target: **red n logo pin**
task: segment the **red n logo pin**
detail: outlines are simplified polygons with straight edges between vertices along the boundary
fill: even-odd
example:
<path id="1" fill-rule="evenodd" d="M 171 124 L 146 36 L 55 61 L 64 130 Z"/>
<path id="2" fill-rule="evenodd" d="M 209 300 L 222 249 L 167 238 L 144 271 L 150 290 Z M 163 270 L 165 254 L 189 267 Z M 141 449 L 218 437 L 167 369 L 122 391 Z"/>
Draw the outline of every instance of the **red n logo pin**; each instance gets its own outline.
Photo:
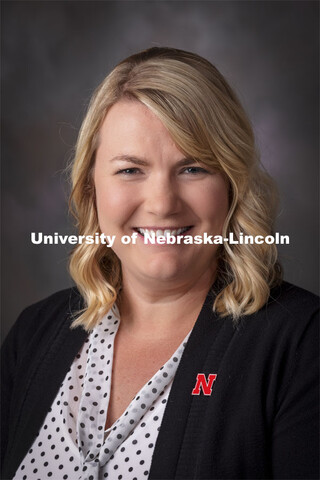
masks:
<path id="1" fill-rule="evenodd" d="M 213 382 L 216 380 L 217 374 L 209 374 L 208 377 L 208 381 L 206 381 L 206 379 L 205 374 L 201 373 L 198 373 L 197 378 L 196 384 L 193 390 L 192 391 L 192 395 L 200 395 L 200 388 L 202 388 L 203 394 L 206 395 L 211 395 L 212 391 Z"/>

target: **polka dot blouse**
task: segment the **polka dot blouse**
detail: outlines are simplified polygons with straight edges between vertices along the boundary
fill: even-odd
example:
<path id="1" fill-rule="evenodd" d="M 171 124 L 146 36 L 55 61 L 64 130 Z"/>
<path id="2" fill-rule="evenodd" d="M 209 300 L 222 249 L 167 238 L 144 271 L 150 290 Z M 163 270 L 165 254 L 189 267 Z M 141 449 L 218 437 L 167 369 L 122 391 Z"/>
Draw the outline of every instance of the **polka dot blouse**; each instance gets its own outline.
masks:
<path id="1" fill-rule="evenodd" d="M 174 376 L 190 332 L 173 355 L 141 389 L 131 402 L 124 413 L 105 432 L 105 426 L 110 395 L 114 340 L 120 323 L 119 313 L 110 311 L 94 329 L 87 339 L 70 368 L 34 442 L 15 474 L 14 480 L 46 479 L 59 480 L 98 480 L 108 478 L 112 480 L 140 480 L 148 477 L 155 444 Z"/>

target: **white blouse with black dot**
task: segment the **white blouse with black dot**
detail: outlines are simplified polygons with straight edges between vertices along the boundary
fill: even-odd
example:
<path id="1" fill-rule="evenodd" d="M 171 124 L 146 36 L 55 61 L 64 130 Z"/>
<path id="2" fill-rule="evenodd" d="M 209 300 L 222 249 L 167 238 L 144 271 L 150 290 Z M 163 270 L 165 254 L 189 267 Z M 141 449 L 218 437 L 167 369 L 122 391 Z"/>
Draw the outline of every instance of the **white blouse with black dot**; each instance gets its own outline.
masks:
<path id="1" fill-rule="evenodd" d="M 94 329 L 79 352 L 69 370 L 34 442 L 15 474 L 14 480 L 81 480 L 101 480 L 107 478 L 111 480 L 140 480 L 148 477 L 154 449 L 173 379 L 175 374 L 190 332 L 173 355 L 141 389 L 131 402 L 125 411 L 108 430 L 104 431 L 107 414 L 111 385 L 114 340 L 119 326 L 120 320 L 118 312 L 110 311 Z"/>

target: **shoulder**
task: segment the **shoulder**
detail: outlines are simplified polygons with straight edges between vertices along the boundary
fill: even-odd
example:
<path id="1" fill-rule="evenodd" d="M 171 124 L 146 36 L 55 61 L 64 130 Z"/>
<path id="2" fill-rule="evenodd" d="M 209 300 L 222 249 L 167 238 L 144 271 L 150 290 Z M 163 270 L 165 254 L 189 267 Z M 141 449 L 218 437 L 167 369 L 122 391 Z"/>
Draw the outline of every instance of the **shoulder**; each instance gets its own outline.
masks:
<path id="1" fill-rule="evenodd" d="M 76 310 L 80 310 L 83 306 L 83 300 L 77 288 L 69 288 L 56 292 L 42 300 L 35 303 L 29 306 L 23 310 L 18 320 L 22 317 L 25 319 L 34 319 L 40 315 L 44 318 L 50 317 L 58 312 L 73 315 Z"/>
<path id="2" fill-rule="evenodd" d="M 83 308 L 83 300 L 79 292 L 76 288 L 62 290 L 57 292 L 44 299 L 29 306 L 22 311 L 9 333 L 3 345 L 4 349 L 11 347 L 18 351 L 24 351 L 32 346 L 35 347 L 39 344 L 46 342 L 50 343 L 58 331 L 65 325 L 70 326 L 77 313 Z"/>
<path id="3" fill-rule="evenodd" d="M 267 305 L 279 310 L 279 314 L 282 311 L 291 312 L 297 314 L 311 314 L 319 310 L 319 297 L 316 295 L 304 289 L 286 282 L 283 282 L 279 285 L 271 290 L 269 300 Z"/>
<path id="4" fill-rule="evenodd" d="M 73 318 L 77 311 L 81 310 L 83 307 L 83 300 L 79 292 L 76 288 L 71 288 L 69 289 L 61 290 L 40 301 L 33 304 L 24 309 L 18 318 L 17 322 L 19 325 L 28 323 L 29 328 L 33 323 L 38 324 L 39 320 L 42 324 L 44 323 L 51 322 L 59 319 L 61 316 Z"/>
<path id="5" fill-rule="evenodd" d="M 282 282 L 280 285 L 271 289 L 269 298 L 266 304 L 258 311 L 254 314 L 244 318 L 244 322 L 255 323 L 265 323 L 269 329 L 273 327 L 277 329 L 285 327 L 295 329 L 297 326 L 306 324 L 319 313 L 319 297 L 310 292 L 287 282 Z"/>
<path id="6" fill-rule="evenodd" d="M 258 352 L 273 352 L 273 356 L 278 352 L 282 352 L 290 353 L 294 357 L 298 352 L 308 349 L 312 349 L 313 354 L 317 355 L 318 349 L 319 323 L 319 297 L 301 288 L 286 282 L 282 282 L 279 286 L 271 290 L 269 300 L 259 311 L 252 315 L 242 318 L 237 326 L 240 338 Z"/>
<path id="7" fill-rule="evenodd" d="M 277 332 L 281 331 L 286 332 L 291 335 L 302 336 L 306 330 L 311 328 L 314 330 L 318 328 L 319 308 L 319 297 L 306 290 L 283 281 L 281 285 L 271 290 L 269 299 L 267 303 L 260 313 L 261 317 L 267 321 L 268 328 L 274 328 Z"/>

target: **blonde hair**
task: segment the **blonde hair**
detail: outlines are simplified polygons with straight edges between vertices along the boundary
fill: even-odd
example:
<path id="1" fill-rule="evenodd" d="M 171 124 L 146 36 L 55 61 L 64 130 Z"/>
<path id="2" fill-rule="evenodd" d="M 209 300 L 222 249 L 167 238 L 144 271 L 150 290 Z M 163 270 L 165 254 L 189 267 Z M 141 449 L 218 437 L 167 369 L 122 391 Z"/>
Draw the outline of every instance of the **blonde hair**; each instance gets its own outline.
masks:
<path id="1" fill-rule="evenodd" d="M 230 207 L 223 231 L 224 237 L 232 231 L 236 239 L 242 231 L 245 235 L 268 235 L 272 233 L 276 211 L 277 195 L 273 181 L 261 167 L 255 147 L 253 132 L 249 121 L 237 97 L 218 70 L 210 62 L 195 54 L 177 49 L 156 47 L 137 53 L 118 64 L 97 89 L 92 98 L 79 134 L 72 170 L 72 185 L 71 203 L 80 235 L 91 235 L 99 230 L 93 179 L 93 170 L 100 128 L 105 117 L 112 105 L 124 98 L 136 100 L 147 106 L 165 125 L 179 149 L 184 153 L 222 172 L 228 179 L 230 186 Z M 260 244 L 232 245 L 226 243 L 220 250 L 218 266 L 219 289 L 214 302 L 214 309 L 223 316 L 230 315 L 236 320 L 239 316 L 254 313 L 266 303 L 270 292 L 270 287 L 281 280 L 281 269 L 277 261 L 277 250 L 275 245 Z M 120 262 L 112 250 L 100 245 L 80 244 L 73 250 L 70 261 L 70 272 L 85 301 L 85 308 L 74 322 L 73 326 L 81 325 L 87 330 L 91 330 L 97 322 L 114 304 L 121 288 L 121 271 Z"/>

